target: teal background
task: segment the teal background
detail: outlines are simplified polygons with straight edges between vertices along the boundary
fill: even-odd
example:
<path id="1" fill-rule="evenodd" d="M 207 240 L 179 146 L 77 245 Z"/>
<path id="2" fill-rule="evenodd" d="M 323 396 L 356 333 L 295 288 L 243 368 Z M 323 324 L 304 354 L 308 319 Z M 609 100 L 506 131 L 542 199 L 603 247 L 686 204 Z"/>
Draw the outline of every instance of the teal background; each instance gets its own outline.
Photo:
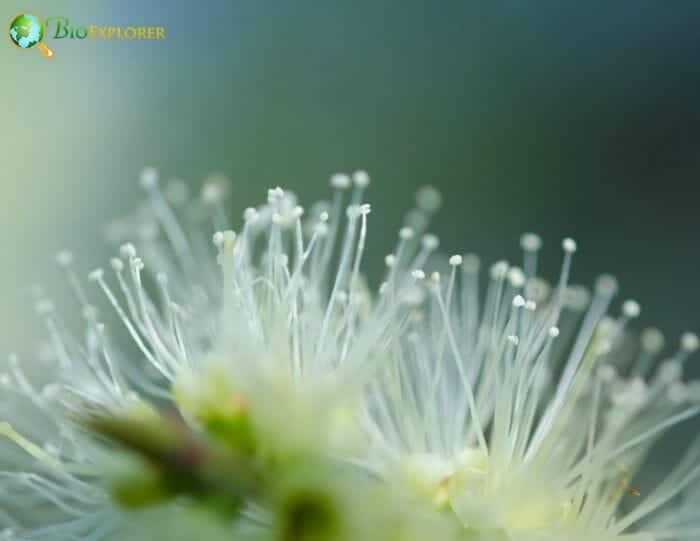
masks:
<path id="1" fill-rule="evenodd" d="M 6 1 L 0 8 L 0 20 L 8 21 L 19 12 L 68 17 L 75 25 L 162 25 L 168 29 L 166 42 L 109 42 L 44 39 L 56 54 L 49 62 L 36 50 L 20 51 L 6 38 L 0 39 L 1 91 L 4 129 L 0 135 L 0 241 L 4 252 L 0 275 L 0 351 L 28 351 L 39 329 L 32 316 L 25 285 L 41 281 L 61 304 L 66 290 L 53 264 L 53 255 L 62 246 L 75 250 L 83 274 L 110 256 L 102 241 L 103 222 L 127 212 L 141 196 L 135 177 L 144 164 L 197 184 L 210 171 L 222 171 L 232 179 L 231 215 L 264 197 L 267 188 L 278 184 L 296 191 L 307 204 L 327 194 L 327 177 L 337 170 L 367 169 L 373 176 L 368 272 L 376 278 L 416 187 L 429 183 L 441 188 L 446 203 L 433 228 L 446 252 L 477 251 L 488 261 L 502 257 L 519 261 L 518 237 L 529 229 L 545 237 L 544 269 L 551 277 L 558 271 L 561 237 L 571 235 L 579 241 L 573 280 L 589 284 L 600 271 L 616 273 L 622 284 L 621 296 L 638 298 L 643 306 L 642 324 L 653 323 L 668 332 L 670 342 L 685 328 L 698 329 L 698 122 L 700 118 L 699 4 L 695 2 L 415 2 L 140 1 Z"/>

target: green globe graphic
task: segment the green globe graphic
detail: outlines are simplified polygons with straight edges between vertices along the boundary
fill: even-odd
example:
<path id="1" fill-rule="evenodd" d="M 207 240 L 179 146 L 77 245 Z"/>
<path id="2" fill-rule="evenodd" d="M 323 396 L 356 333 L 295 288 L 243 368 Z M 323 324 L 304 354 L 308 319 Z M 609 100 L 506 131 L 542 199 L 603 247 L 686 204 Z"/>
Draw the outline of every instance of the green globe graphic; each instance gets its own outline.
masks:
<path id="1" fill-rule="evenodd" d="M 20 14 L 13 19 L 10 25 L 9 32 L 11 40 L 19 47 L 24 49 L 28 49 L 33 47 L 40 43 L 44 35 L 44 25 L 41 19 L 31 14 Z"/>

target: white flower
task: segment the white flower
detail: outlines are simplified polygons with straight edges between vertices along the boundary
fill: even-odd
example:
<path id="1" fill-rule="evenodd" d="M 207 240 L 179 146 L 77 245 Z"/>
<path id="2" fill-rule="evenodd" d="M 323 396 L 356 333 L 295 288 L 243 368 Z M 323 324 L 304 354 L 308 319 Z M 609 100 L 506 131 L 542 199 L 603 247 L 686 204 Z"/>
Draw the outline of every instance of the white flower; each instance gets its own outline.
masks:
<path id="1" fill-rule="evenodd" d="M 630 485 L 652 446 L 666 430 L 700 412 L 699 385 L 681 383 L 682 367 L 689 354 L 697 349 L 697 336 L 687 332 L 673 357 L 663 362 L 655 374 L 647 375 L 663 340 L 655 329 L 644 332 L 640 349 L 631 348 L 624 327 L 641 312 L 636 301 L 626 301 L 618 318 L 604 317 L 618 286 L 610 276 L 601 276 L 591 298 L 580 287 L 567 285 L 575 243 L 570 239 L 563 240 L 564 260 L 559 281 L 553 290 L 534 277 L 540 240 L 530 233 L 522 237 L 525 271 L 501 261 L 491 267 L 483 310 L 479 304 L 478 259 L 472 255 L 450 257 L 451 270 L 445 278 L 434 272 L 428 280 L 412 258 L 390 259 L 391 274 L 420 281 L 427 294 L 418 306 L 400 311 L 396 331 L 389 339 L 382 378 L 368 387 L 363 419 L 373 447 L 362 464 L 385 479 L 397 481 L 438 508 L 450 507 L 470 530 L 500 532 L 513 540 L 694 539 L 699 531 L 697 517 L 687 510 L 669 511 L 664 522 L 654 519 L 655 511 L 698 488 L 700 473 L 700 440 L 694 443 L 671 475 L 636 506 L 623 513 L 621 501 L 640 495 Z"/>
<path id="2" fill-rule="evenodd" d="M 537 276 L 537 254 L 543 242 L 533 233 L 522 236 L 523 268 L 499 261 L 489 269 L 485 301 L 480 300 L 479 258 L 453 254 L 442 268 L 431 269 L 439 241 L 424 231 L 441 198 L 433 188 L 422 190 L 392 253 L 386 257 L 387 274 L 375 295 L 360 274 L 371 208 L 362 198 L 370 178 L 365 172 L 333 176 L 334 200 L 304 210 L 291 192 L 272 188 L 264 205 L 246 210 L 240 230 L 229 230 L 222 202 L 227 191 L 220 176 L 208 180 L 199 200 L 189 202 L 181 181 L 160 189 L 156 170 L 146 169 L 141 177 L 150 205 L 108 227 L 108 237 L 122 243 L 108 273 L 100 268 L 90 273 L 91 291 L 76 275 L 70 252 L 57 256 L 87 322 L 81 338 L 72 335 L 45 294 L 37 292 L 37 311 L 47 327 L 51 354 L 45 372 L 32 379 L 15 355 L 0 376 L 0 435 L 5 436 L 0 455 L 0 539 L 122 539 L 142 528 L 158 537 L 158 520 L 121 510 L 108 488 L 121 459 L 80 422 L 89 417 L 127 417 L 170 434 L 155 407 L 175 408 L 195 440 L 173 428 L 173 445 L 199 445 L 199 438 L 229 447 L 262 469 L 262 493 L 246 494 L 227 532 L 287 540 L 289 498 L 300 490 L 317 509 L 299 511 L 303 517 L 331 507 L 330 514 L 312 522 L 330 539 L 423 539 L 427 530 L 434 538 L 527 541 L 629 541 L 697 539 L 700 523 L 694 511 L 700 496 L 700 440 L 691 444 L 685 459 L 652 491 L 639 497 L 633 482 L 663 432 L 700 412 L 700 386 L 682 381 L 682 365 L 699 344 L 696 336 L 687 332 L 673 356 L 654 368 L 664 342 L 658 330 L 645 331 L 638 342 L 626 327 L 641 311 L 636 301 L 625 301 L 618 317 L 605 316 L 618 288 L 613 277 L 601 276 L 592 293 L 568 283 L 576 242 L 565 238 L 561 275 L 553 287 Z M 130 340 L 123 346 L 104 326 L 99 304 L 110 306 L 103 318 L 117 317 Z M 222 487 L 195 472 L 198 491 L 177 490 L 196 501 L 205 491 Z M 319 467 L 296 469 L 302 456 Z M 158 475 L 181 471 L 156 463 Z M 175 497 L 169 507 L 186 505 Z"/>

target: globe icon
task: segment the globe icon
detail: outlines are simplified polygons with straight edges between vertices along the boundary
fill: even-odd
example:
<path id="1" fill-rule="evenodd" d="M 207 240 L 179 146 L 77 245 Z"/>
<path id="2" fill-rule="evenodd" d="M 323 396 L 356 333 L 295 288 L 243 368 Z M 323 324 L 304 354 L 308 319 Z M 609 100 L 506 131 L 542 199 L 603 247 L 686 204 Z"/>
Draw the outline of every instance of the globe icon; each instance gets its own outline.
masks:
<path id="1" fill-rule="evenodd" d="M 20 14 L 12 20 L 9 31 L 12 41 L 21 48 L 26 49 L 33 47 L 38 44 L 42 40 L 44 33 L 44 26 L 42 20 L 35 16 L 28 14 Z"/>
<path id="2" fill-rule="evenodd" d="M 44 23 L 39 17 L 29 14 L 19 14 L 10 22 L 9 32 L 10 38 L 14 44 L 23 49 L 28 49 L 37 46 L 44 56 L 51 57 L 54 53 L 41 42 L 44 36 Z"/>

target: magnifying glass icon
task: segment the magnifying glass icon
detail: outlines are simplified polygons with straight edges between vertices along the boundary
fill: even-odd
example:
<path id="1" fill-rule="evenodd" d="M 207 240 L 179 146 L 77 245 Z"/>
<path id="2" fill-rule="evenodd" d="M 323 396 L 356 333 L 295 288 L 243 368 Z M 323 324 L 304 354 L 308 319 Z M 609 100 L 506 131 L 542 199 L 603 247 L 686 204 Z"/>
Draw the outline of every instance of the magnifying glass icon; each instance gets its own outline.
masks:
<path id="1" fill-rule="evenodd" d="M 37 47 L 44 57 L 49 58 L 53 57 L 54 53 L 51 49 L 42 42 L 45 31 L 45 26 L 43 22 L 39 17 L 29 14 L 20 14 L 11 20 L 9 31 L 9 35 L 12 42 L 19 48 L 26 49 Z"/>

